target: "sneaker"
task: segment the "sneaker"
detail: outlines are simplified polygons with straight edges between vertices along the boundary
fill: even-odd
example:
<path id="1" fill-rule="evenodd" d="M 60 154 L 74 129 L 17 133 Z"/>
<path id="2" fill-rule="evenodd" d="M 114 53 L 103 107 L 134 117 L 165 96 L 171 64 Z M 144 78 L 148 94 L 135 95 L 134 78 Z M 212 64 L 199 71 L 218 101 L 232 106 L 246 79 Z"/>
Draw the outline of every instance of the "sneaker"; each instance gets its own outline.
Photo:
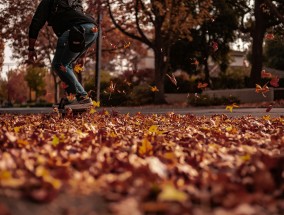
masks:
<path id="1" fill-rule="evenodd" d="M 64 109 L 71 108 L 73 110 L 87 109 L 88 108 L 92 106 L 93 106 L 92 99 L 88 97 L 82 97 L 74 100 L 69 104 L 65 105 Z"/>
<path id="2" fill-rule="evenodd" d="M 56 104 L 53 104 L 52 106 L 53 108 L 64 109 L 64 106 L 71 103 L 70 102 L 67 98 L 61 98 L 60 102 Z"/>

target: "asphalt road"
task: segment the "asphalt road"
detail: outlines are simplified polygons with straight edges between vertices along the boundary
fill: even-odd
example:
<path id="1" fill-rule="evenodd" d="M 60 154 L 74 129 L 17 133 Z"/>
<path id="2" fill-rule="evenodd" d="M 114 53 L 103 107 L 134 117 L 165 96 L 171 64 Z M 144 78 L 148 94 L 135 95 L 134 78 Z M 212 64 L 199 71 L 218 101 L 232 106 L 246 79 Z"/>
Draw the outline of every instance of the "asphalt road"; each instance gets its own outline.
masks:
<path id="1" fill-rule="evenodd" d="M 232 112 L 231 112 L 223 107 L 204 108 L 204 107 L 200 108 L 192 107 L 167 107 L 149 106 L 144 107 L 105 107 L 97 108 L 97 111 L 107 110 L 108 112 L 115 111 L 121 114 L 135 114 L 139 112 L 143 114 L 165 114 L 171 112 L 178 114 L 190 114 L 198 116 L 209 116 L 217 114 L 225 114 L 232 117 L 248 116 L 249 115 L 257 117 L 261 117 L 265 115 L 270 115 L 271 117 L 275 117 L 284 116 L 284 108 L 273 108 L 268 112 L 266 112 L 266 108 L 234 108 Z M 46 108 L 0 108 L 0 114 L 6 114 L 4 113 L 13 114 L 48 114 L 53 112 L 53 109 L 50 107 Z"/>

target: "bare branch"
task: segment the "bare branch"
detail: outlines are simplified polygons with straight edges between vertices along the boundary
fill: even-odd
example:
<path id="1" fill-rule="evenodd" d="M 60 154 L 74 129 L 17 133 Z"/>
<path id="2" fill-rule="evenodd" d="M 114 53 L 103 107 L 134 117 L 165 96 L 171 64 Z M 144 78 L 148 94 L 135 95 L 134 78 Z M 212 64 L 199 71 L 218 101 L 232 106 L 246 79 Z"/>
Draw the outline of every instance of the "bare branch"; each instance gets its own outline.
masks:
<path id="1" fill-rule="evenodd" d="M 137 29 L 139 33 L 143 39 L 144 40 L 148 42 L 146 43 L 149 47 L 153 48 L 153 46 L 151 42 L 146 36 L 140 27 L 138 13 L 139 9 L 138 4 L 139 6 L 139 2 L 138 0 L 136 1 L 135 10 L 135 20 L 137 28 Z"/>
<path id="2" fill-rule="evenodd" d="M 148 45 L 150 48 L 152 45 L 152 43 L 148 43 L 150 42 L 148 40 L 144 40 L 143 38 L 129 32 L 122 28 L 117 22 L 114 17 L 113 13 L 112 13 L 109 0 L 107 0 L 108 9 L 110 17 L 112 21 L 116 28 L 122 32 L 124 34 L 135 40 L 137 40 Z"/>

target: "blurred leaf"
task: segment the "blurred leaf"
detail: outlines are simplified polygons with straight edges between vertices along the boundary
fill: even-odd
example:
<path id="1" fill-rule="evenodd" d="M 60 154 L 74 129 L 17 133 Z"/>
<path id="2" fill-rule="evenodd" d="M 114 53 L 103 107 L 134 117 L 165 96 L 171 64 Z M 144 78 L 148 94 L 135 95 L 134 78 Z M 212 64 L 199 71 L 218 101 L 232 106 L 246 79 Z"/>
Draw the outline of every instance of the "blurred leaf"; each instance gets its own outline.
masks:
<path id="1" fill-rule="evenodd" d="M 138 149 L 138 151 L 139 155 L 143 156 L 144 155 L 152 155 L 153 153 L 153 147 L 151 143 L 148 139 L 144 138 L 141 143 L 141 144 Z"/>
<path id="2" fill-rule="evenodd" d="M 171 201 L 184 202 L 188 199 L 188 195 L 185 193 L 176 189 L 174 186 L 170 185 L 164 185 L 161 192 L 158 196 L 158 200 L 161 201 Z"/>
<path id="3" fill-rule="evenodd" d="M 52 144 L 53 146 L 57 146 L 60 142 L 59 138 L 55 135 L 53 137 Z"/>
<path id="4" fill-rule="evenodd" d="M 74 71 L 77 73 L 79 73 L 83 71 L 83 68 L 81 64 L 76 64 L 74 68 Z"/>

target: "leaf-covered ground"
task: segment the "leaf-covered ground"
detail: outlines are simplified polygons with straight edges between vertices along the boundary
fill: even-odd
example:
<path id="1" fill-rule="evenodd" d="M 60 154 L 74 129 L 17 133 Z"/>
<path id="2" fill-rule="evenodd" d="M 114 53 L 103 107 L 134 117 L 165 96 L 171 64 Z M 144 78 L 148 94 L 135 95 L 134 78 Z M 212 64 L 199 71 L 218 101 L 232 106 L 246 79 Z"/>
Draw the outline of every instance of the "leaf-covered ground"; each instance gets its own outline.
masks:
<path id="1" fill-rule="evenodd" d="M 181 115 L 170 113 L 163 115 L 143 115 L 139 113 L 133 115 L 103 112 L 83 113 L 76 116 L 63 116 L 57 113 L 46 115 L 0 115 L 0 176 L 1 196 L 22 198 L 39 203 L 56 202 L 61 194 L 91 195 L 97 193 L 104 198 L 109 214 L 176 214 L 209 215 L 284 214 L 284 118 L 272 118 L 268 117 L 258 118 L 247 116 L 236 118 L 230 118 L 225 115 L 216 115 L 209 117 L 199 117 L 191 115 Z M 0 211 L 5 209 L 5 205 L 0 203 Z M 83 214 L 97 214 L 92 212 Z M 65 211 L 63 214 L 72 214 Z"/>

